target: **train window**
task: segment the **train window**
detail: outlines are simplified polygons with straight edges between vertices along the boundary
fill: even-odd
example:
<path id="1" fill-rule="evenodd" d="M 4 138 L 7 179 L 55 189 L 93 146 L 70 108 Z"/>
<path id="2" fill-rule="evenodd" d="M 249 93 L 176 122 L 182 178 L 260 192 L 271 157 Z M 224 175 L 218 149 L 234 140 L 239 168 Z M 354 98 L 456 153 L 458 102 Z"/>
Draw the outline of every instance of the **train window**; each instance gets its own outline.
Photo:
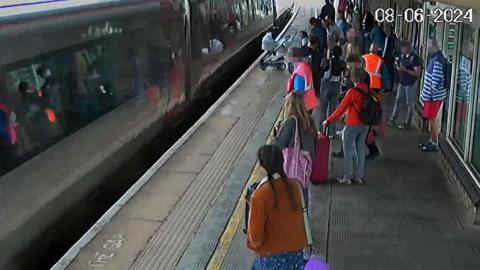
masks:
<path id="1" fill-rule="evenodd" d="M 183 33 L 175 29 L 183 29 L 183 13 L 169 11 L 170 16 L 158 16 L 160 9 L 145 12 L 140 16 L 120 17 L 113 21 L 92 22 L 88 25 L 75 25 L 52 37 L 51 44 L 65 44 L 64 40 L 77 40 L 73 45 L 48 52 L 35 55 L 31 58 L 19 60 L 0 67 L 0 176 L 61 139 L 79 130 L 112 110 L 129 111 L 136 114 L 146 108 L 145 103 L 152 104 L 160 115 L 185 100 L 184 85 L 185 78 L 183 60 L 184 40 Z M 24 44 L 30 46 L 29 38 L 48 33 L 46 28 L 45 33 L 39 32 L 23 36 Z M 71 37 L 72 33 L 83 33 L 79 36 Z"/>
<path id="2" fill-rule="evenodd" d="M 472 26 L 468 24 L 463 24 L 462 27 L 461 44 L 459 58 L 458 62 L 459 64 L 457 72 L 456 93 L 454 107 L 454 120 L 453 137 L 461 150 L 465 150 L 465 143 L 467 124 L 468 109 L 470 105 L 472 86 L 473 59 L 474 43 L 474 30 Z"/>

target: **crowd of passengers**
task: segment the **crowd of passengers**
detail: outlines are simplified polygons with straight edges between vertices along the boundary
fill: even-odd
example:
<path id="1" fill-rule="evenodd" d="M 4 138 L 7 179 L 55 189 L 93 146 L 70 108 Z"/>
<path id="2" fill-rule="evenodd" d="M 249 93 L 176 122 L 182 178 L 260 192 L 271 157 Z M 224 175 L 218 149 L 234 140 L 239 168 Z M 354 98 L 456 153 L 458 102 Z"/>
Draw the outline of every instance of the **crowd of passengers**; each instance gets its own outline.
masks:
<path id="1" fill-rule="evenodd" d="M 271 145 L 262 146 L 257 153 L 260 165 L 267 173 L 267 177 L 256 183 L 253 193 L 247 195 L 248 205 L 247 245 L 257 256 L 252 267 L 256 270 L 328 269 L 323 260 L 309 256 L 312 241 L 305 207 L 308 203 L 308 185 L 302 185 L 305 177 L 309 178 L 317 158 L 330 153 L 319 153 L 322 149 L 318 144 L 322 133 L 331 140 L 341 136 L 342 148 L 332 156 L 344 159 L 343 175 L 337 179 L 339 183 L 347 185 L 367 183 L 365 158 L 373 159 L 381 155 L 375 139 L 382 133 L 384 123 L 402 129 L 410 129 L 417 99 L 416 89 L 424 68 L 424 83 L 420 96 L 424 104 L 423 116 L 430 124 L 431 139 L 419 146 L 421 151 L 431 152 L 438 151 L 438 114 L 447 95 L 447 61 L 441 50 L 441 45 L 435 40 L 428 40 L 429 64 L 424 66 L 424 61 L 414 50 L 409 40 L 398 40 L 392 30 L 392 26 L 378 23 L 366 5 L 362 15 L 353 14 L 351 1 L 341 0 L 338 7 L 334 7 L 330 0 L 326 0 L 319 17 L 310 19 L 310 32 L 304 31 L 300 33 L 302 48 L 289 48 L 288 60 L 296 67 L 288 83 L 284 109 L 285 118 Z M 391 95 L 396 93 L 395 104 L 392 112 L 382 111 L 383 96 L 387 93 Z M 405 104 L 407 110 L 405 118 L 399 120 L 399 111 Z M 320 120 L 317 124 L 312 115 L 318 113 Z M 303 170 L 292 170 L 291 166 L 300 166 Z"/>

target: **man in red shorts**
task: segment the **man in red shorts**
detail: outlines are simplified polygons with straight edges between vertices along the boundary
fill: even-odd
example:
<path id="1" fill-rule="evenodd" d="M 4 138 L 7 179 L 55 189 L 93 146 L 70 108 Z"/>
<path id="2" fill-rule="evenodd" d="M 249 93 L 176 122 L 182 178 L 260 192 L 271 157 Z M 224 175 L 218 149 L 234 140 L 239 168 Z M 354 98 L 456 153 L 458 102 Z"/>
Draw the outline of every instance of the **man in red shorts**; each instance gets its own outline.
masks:
<path id="1" fill-rule="evenodd" d="M 421 93 L 421 98 L 424 103 L 424 118 L 428 119 L 431 135 L 430 141 L 419 145 L 423 151 L 438 151 L 438 126 L 437 122 L 438 114 L 447 95 L 447 61 L 440 49 L 441 47 L 437 41 L 432 39 L 428 41 L 428 51 L 431 56 L 431 60 L 426 70 L 425 75 L 424 86 Z"/>

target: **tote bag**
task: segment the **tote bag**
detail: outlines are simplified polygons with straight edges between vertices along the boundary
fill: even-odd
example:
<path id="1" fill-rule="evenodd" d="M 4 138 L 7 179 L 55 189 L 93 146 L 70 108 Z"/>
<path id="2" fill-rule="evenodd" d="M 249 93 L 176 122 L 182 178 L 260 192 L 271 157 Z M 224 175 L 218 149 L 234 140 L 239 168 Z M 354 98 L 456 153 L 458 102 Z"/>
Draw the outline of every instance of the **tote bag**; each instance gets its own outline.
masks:
<path id="1" fill-rule="evenodd" d="M 306 188 L 312 172 L 312 167 L 313 163 L 310 153 L 301 149 L 301 145 L 299 133 L 299 126 L 298 121 L 294 116 L 295 122 L 295 134 L 293 147 L 287 147 L 282 150 L 284 158 L 284 162 L 283 166 L 286 174 L 289 178 L 299 180 L 303 187 Z"/>

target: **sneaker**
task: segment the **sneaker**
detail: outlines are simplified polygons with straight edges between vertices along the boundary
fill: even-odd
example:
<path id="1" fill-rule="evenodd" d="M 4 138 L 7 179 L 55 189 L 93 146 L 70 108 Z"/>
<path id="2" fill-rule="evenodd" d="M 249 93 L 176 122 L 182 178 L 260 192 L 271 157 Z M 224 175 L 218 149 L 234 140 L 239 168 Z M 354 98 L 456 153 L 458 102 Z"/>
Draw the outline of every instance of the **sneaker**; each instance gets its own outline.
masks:
<path id="1" fill-rule="evenodd" d="M 338 182 L 342 184 L 348 185 L 352 185 L 352 181 L 350 179 L 346 178 L 340 178 L 336 180 L 338 181 Z"/>
<path id="2" fill-rule="evenodd" d="M 364 185 L 366 183 L 363 179 L 359 178 L 355 179 L 352 181 L 356 184 Z"/>
<path id="3" fill-rule="evenodd" d="M 331 140 L 335 139 L 335 135 L 330 135 L 327 137 Z"/>
<path id="4" fill-rule="evenodd" d="M 409 127 L 408 125 L 404 123 L 405 124 L 402 124 L 398 125 L 398 128 L 403 130 L 410 129 L 410 125 Z"/>
<path id="5" fill-rule="evenodd" d="M 422 143 L 418 145 L 419 148 L 423 148 L 428 146 L 432 144 L 434 142 L 430 141 L 427 141 L 429 142 Z"/>
<path id="6" fill-rule="evenodd" d="M 339 137 L 343 136 L 343 130 L 340 130 L 336 132 L 336 135 L 341 136 Z"/>
<path id="7" fill-rule="evenodd" d="M 434 143 L 430 143 L 430 144 L 423 147 L 422 146 L 422 151 L 427 152 L 437 152 L 439 149 L 438 145 Z"/>

